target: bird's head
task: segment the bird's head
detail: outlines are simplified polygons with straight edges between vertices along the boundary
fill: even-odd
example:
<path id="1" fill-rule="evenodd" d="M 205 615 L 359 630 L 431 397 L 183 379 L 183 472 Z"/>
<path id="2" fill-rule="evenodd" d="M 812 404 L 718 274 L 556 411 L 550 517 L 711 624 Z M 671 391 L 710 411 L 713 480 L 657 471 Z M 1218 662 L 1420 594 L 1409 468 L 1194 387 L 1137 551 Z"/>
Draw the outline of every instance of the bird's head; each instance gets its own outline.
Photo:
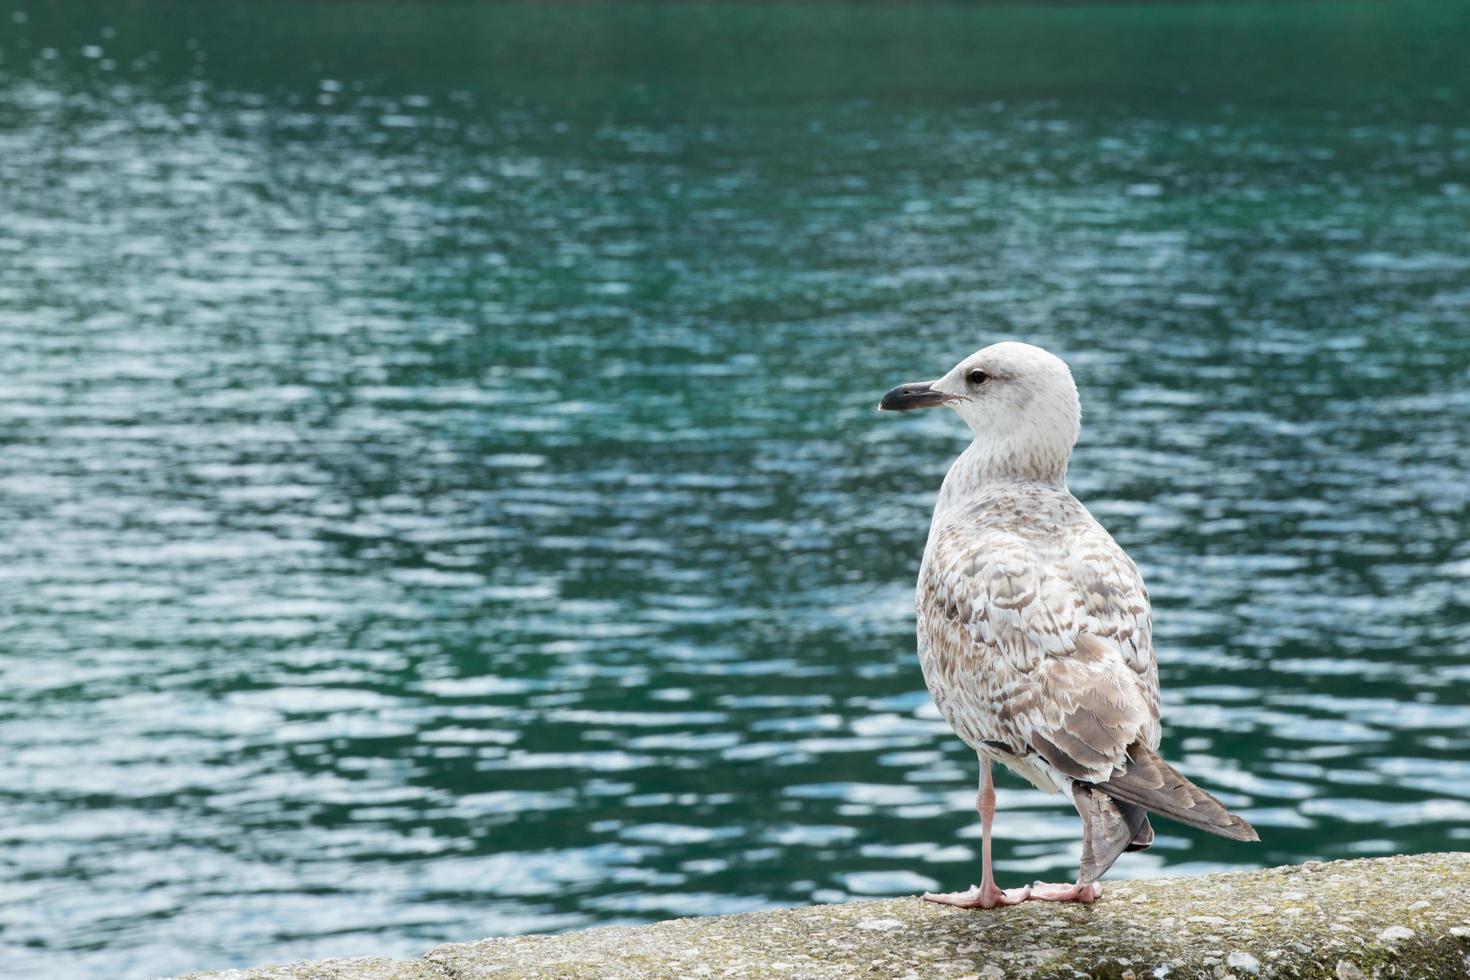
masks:
<path id="1" fill-rule="evenodd" d="M 880 411 L 901 411 L 945 405 L 955 410 L 970 426 L 982 456 L 1007 473 L 1022 478 L 1046 479 L 1061 478 L 1080 429 L 1080 402 L 1070 370 L 1064 361 L 1039 347 L 1017 342 L 1004 342 L 985 347 L 961 361 L 937 380 L 899 385 L 886 393 L 878 405 Z"/>

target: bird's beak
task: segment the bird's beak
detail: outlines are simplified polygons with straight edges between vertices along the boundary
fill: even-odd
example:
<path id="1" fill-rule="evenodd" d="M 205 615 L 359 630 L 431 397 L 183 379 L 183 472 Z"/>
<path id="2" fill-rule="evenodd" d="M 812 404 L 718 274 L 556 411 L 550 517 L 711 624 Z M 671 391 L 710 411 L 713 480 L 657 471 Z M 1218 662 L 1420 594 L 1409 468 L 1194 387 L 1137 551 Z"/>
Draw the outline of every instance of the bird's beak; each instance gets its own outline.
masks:
<path id="1" fill-rule="evenodd" d="M 915 409 L 935 407 L 945 404 L 954 397 L 935 388 L 935 382 L 920 382 L 900 385 L 888 391 L 882 398 L 878 406 L 878 411 L 907 411 Z"/>

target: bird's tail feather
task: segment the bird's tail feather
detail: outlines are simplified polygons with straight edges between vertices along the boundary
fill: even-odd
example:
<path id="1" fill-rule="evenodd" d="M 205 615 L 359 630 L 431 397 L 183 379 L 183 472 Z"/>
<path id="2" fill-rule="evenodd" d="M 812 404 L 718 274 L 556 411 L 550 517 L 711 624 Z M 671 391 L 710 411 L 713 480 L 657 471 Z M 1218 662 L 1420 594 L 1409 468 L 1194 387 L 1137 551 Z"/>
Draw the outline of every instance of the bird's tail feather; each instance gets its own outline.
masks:
<path id="1" fill-rule="evenodd" d="M 1151 846 L 1154 841 L 1154 831 L 1147 818 L 1147 810 L 1143 812 L 1143 818 L 1141 827 L 1125 850 L 1131 852 L 1145 850 Z M 1126 803 L 1121 803 L 1115 800 L 1114 804 L 1122 808 L 1142 809 Z"/>
<path id="2" fill-rule="evenodd" d="M 1230 812 L 1212 795 L 1195 785 L 1142 743 L 1134 743 L 1129 752 L 1131 763 L 1125 772 L 1093 785 L 1097 789 L 1118 801 L 1134 805 L 1217 835 L 1240 841 L 1258 841 L 1259 836 L 1249 823 Z"/>
<path id="3" fill-rule="evenodd" d="M 1073 781 L 1071 788 L 1074 801 L 1083 823 L 1083 845 L 1080 880 L 1084 885 L 1100 878 L 1125 851 L 1145 849 L 1153 842 L 1153 834 L 1145 808 L 1111 798 L 1090 784 Z"/>

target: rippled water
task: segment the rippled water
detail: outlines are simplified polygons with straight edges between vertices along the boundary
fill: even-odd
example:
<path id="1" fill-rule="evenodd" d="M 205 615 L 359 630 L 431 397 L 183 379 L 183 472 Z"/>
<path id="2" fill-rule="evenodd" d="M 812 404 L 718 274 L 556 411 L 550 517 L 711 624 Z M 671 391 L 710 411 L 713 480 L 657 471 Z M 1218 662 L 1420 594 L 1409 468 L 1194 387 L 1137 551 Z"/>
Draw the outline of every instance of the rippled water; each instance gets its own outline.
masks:
<path id="1" fill-rule="evenodd" d="M 962 437 L 952 417 L 877 417 L 877 394 L 1006 336 L 1049 345 L 1074 365 L 1087 413 L 1071 485 L 1140 562 L 1154 595 L 1169 755 L 1256 823 L 1264 843 L 1245 847 L 1162 823 L 1155 849 L 1120 861 L 1119 877 L 1470 846 L 1470 233 L 1470 81 L 1452 49 L 1456 14 L 1418 5 L 1201 6 L 947 10 L 207 4 L 30 5 L 0 0 L 0 769 L 0 933 L 8 967 L 30 976 L 136 976 L 310 956 L 415 953 L 446 940 L 960 887 L 976 878 L 975 760 L 930 707 L 913 655 L 911 591 L 934 492 Z M 1003 881 L 1067 875 L 1076 866 L 1076 814 L 1003 775 L 996 847 Z"/>

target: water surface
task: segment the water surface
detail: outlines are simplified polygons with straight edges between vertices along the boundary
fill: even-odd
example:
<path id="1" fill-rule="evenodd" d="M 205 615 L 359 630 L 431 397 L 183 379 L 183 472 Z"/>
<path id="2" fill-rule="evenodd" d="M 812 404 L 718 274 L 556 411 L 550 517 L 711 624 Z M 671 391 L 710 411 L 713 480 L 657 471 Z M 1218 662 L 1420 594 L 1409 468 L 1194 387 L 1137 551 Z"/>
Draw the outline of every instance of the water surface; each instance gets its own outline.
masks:
<path id="1" fill-rule="evenodd" d="M 1248 848 L 1160 822 L 1156 847 L 1118 862 L 1123 878 L 1470 846 L 1470 481 L 1470 134 L 1461 14 L 1426 4 L 917 8 L 124 3 L 0 3 L 0 770 L 0 938 L 8 966 L 28 976 L 142 976 L 327 955 L 413 955 L 440 941 L 962 887 L 976 878 L 975 760 L 930 707 L 913 654 L 912 587 L 935 489 L 963 438 L 952 416 L 878 417 L 872 406 L 890 384 L 933 376 L 979 345 L 1011 337 L 1047 345 L 1073 364 L 1086 409 L 1071 485 L 1139 562 L 1153 591 L 1169 756 L 1258 826 L 1264 842 Z M 1002 775 L 997 852 L 1003 882 L 1069 875 L 1078 856 L 1074 812 Z"/>

